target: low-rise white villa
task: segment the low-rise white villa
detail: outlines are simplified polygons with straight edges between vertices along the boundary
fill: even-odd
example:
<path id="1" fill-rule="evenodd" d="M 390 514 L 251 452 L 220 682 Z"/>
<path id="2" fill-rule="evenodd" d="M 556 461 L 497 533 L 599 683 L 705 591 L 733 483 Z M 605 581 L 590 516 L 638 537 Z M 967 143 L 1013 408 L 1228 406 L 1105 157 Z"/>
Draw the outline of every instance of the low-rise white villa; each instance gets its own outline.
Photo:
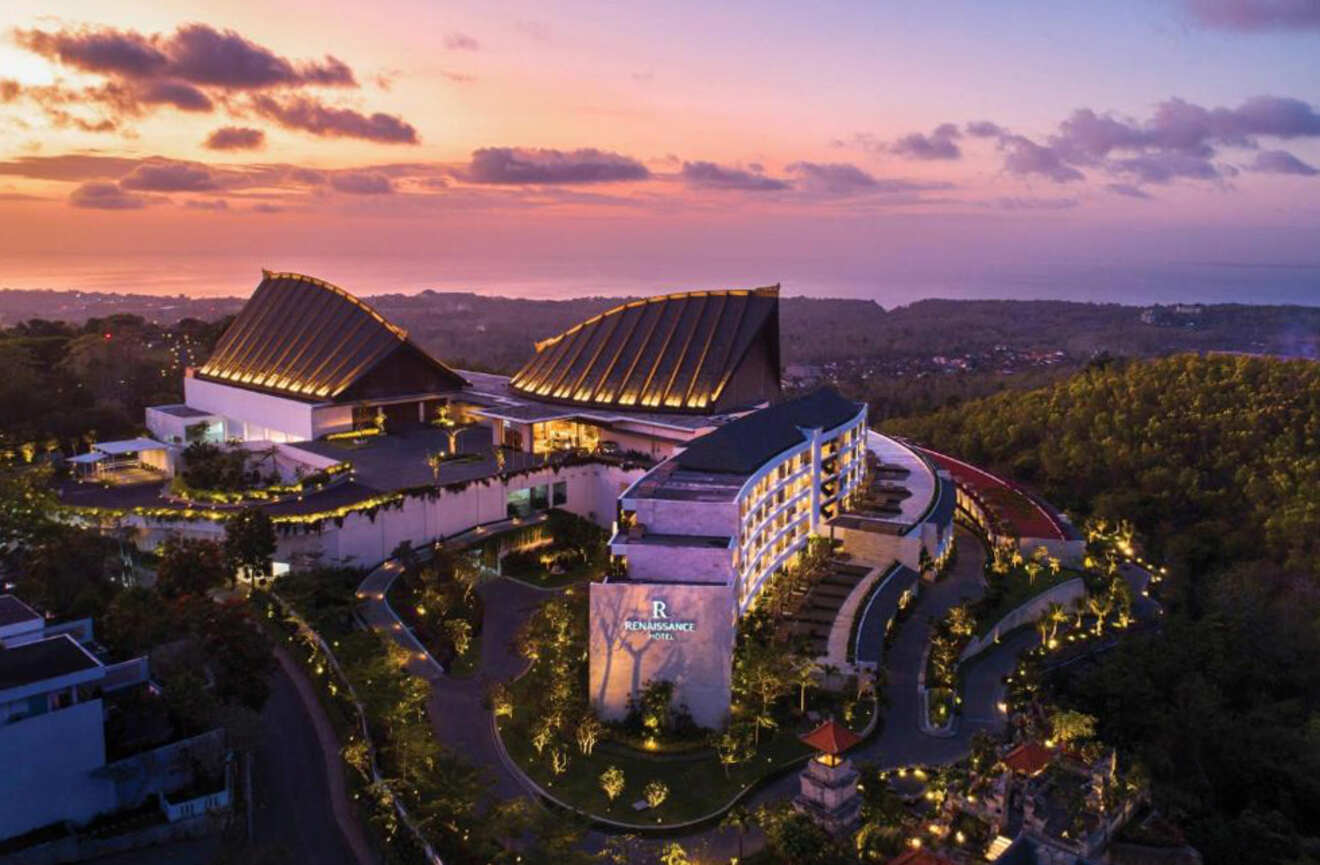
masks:
<path id="1" fill-rule="evenodd" d="M 99 815 L 137 806 L 154 793 L 164 794 L 191 784 L 198 750 L 223 748 L 223 735 L 218 731 L 110 761 L 106 733 L 106 701 L 129 689 L 148 686 L 148 663 L 144 656 L 108 665 L 93 650 L 93 626 L 89 618 L 54 625 L 16 596 L 0 594 L 0 765 L 5 766 L 0 776 L 0 840 L 56 824 L 80 825 Z"/>

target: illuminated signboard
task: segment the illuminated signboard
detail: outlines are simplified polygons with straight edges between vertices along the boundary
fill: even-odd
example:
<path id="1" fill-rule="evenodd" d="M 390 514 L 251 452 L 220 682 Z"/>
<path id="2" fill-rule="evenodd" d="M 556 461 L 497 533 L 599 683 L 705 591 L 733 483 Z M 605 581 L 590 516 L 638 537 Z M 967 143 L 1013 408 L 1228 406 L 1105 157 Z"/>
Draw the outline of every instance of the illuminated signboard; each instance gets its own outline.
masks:
<path id="1" fill-rule="evenodd" d="M 669 614 L 666 601 L 661 600 L 651 600 L 651 615 L 646 618 L 629 618 L 624 621 L 624 631 L 644 633 L 648 639 L 673 641 L 676 634 L 691 633 L 695 631 L 695 621 L 672 618 Z"/>

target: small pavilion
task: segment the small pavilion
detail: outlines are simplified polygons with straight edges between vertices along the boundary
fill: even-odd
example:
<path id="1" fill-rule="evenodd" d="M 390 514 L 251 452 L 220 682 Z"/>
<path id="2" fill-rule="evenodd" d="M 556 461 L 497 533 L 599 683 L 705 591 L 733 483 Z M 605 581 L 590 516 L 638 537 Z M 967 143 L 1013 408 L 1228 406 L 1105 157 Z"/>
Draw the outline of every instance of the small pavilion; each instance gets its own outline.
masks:
<path id="1" fill-rule="evenodd" d="M 93 443 L 89 452 L 68 459 L 80 478 L 94 477 L 99 480 L 116 479 L 127 482 L 149 480 L 159 477 L 172 475 L 174 467 L 174 450 L 171 446 L 153 439 L 139 437 L 135 439 Z"/>
<path id="2" fill-rule="evenodd" d="M 803 742 L 815 749 L 818 753 L 800 774 L 800 792 L 794 800 L 794 807 L 809 815 L 820 825 L 833 835 L 843 835 L 855 829 L 860 821 L 861 800 L 858 789 L 859 774 L 843 753 L 861 742 L 861 738 L 831 718 L 800 738 Z"/>

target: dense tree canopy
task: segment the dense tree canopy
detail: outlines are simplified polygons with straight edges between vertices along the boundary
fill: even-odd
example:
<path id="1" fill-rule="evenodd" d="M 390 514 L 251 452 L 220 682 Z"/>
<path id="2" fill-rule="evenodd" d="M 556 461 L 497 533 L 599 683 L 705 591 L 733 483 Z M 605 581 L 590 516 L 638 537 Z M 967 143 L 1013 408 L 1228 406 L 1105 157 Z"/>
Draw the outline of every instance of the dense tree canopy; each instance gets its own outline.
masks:
<path id="1" fill-rule="evenodd" d="M 1171 563 L 1171 584 L 1162 596 L 1168 615 L 1161 629 L 1123 643 L 1094 662 L 1060 669 L 1047 682 L 1060 702 L 1098 718 L 1098 735 L 1141 761 L 1151 773 L 1155 804 L 1184 827 L 1207 863 L 1320 862 L 1320 589 L 1320 365 L 1311 362 L 1223 356 L 1180 356 L 1157 361 L 1093 368 L 1066 381 L 1031 393 L 994 397 L 889 426 L 931 445 L 1022 479 L 1079 514 L 1130 519 L 1147 547 Z"/>
<path id="2" fill-rule="evenodd" d="M 1000 395 L 888 424 L 886 428 L 974 462 L 999 467 L 1009 476 L 1036 487 L 1054 502 L 1074 512 L 1131 521 L 1155 553 L 1188 572 L 1201 572 L 1224 561 L 1267 558 L 1293 569 L 1320 572 L 1320 364 L 1233 356 L 1182 355 L 1155 361 L 1100 366 L 1040 390 Z"/>

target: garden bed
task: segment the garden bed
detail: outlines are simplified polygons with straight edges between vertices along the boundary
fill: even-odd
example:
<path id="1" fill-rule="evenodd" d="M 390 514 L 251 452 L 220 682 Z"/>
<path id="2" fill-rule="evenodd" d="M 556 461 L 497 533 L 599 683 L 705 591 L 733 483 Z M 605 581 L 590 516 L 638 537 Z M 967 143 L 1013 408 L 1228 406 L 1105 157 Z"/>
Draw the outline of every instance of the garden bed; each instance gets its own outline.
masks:
<path id="1" fill-rule="evenodd" d="M 973 607 L 978 623 L 977 639 L 984 638 L 1003 618 L 1038 595 L 1067 581 L 1084 576 L 1083 572 L 1062 567 L 1057 574 L 1046 569 L 1032 581 L 1021 568 L 1014 568 L 1004 575 L 986 574 L 989 585 L 985 594 Z"/>
<path id="2" fill-rule="evenodd" d="M 726 768 L 710 745 L 688 746 L 669 753 L 661 746 L 651 754 L 610 738 L 608 731 L 589 756 L 574 748 L 568 756 L 568 765 L 561 775 L 553 770 L 548 748 L 539 753 L 533 742 L 532 717 L 516 708 L 531 703 L 528 678 L 512 684 L 513 716 L 497 718 L 497 726 L 506 751 L 517 766 L 552 797 L 597 819 L 660 829 L 711 817 L 723 810 L 746 789 L 786 771 L 793 771 L 814 752 L 798 738 L 817 724 L 796 713 L 796 706 L 780 705 L 775 713 L 779 728 L 764 735 L 754 757 Z M 816 692 L 807 707 L 822 717 L 841 714 L 841 696 Z M 632 805 L 644 799 L 644 787 L 655 780 L 667 786 L 668 794 L 659 807 L 637 810 Z M 624 774 L 624 789 L 612 802 L 601 787 L 601 774 L 615 766 Z M 860 731 L 869 725 L 876 707 L 873 700 L 861 700 L 848 726 Z"/>
<path id="3" fill-rule="evenodd" d="M 387 600 L 390 606 L 436 661 L 444 667 L 447 674 L 457 676 L 471 675 L 480 667 L 481 636 L 484 613 L 482 598 L 474 591 L 463 605 L 460 618 L 467 623 L 470 632 L 464 652 L 459 653 L 450 634 L 445 631 L 443 619 L 428 610 L 424 594 L 418 592 L 413 583 L 399 577 L 393 581 L 387 594 Z"/>

